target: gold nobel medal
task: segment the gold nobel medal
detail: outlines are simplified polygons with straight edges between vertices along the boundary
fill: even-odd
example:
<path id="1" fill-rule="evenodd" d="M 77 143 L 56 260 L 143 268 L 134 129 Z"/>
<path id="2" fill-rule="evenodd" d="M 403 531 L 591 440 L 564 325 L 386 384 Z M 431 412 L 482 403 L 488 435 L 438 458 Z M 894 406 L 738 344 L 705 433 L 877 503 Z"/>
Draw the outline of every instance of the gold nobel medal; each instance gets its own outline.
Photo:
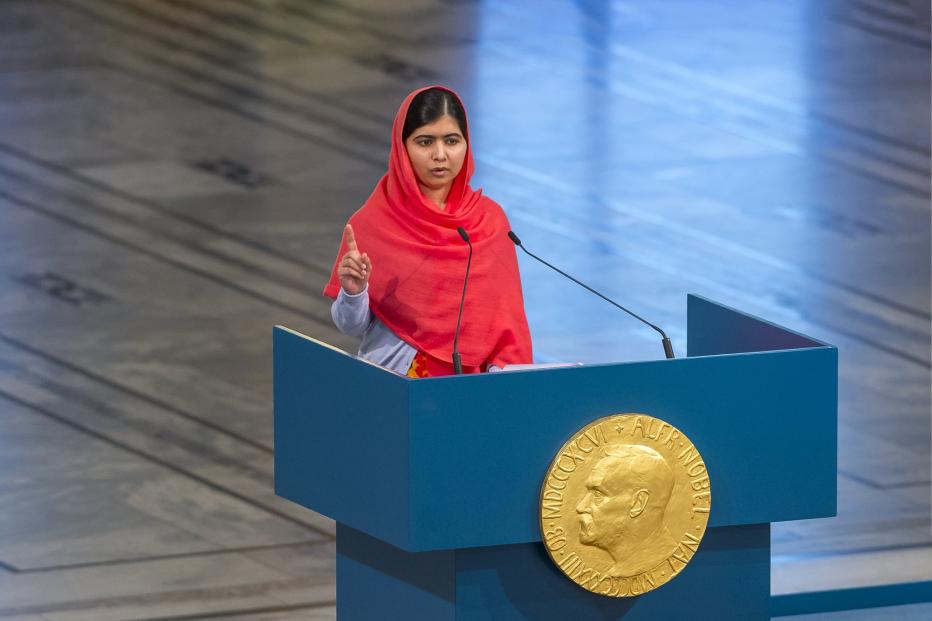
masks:
<path id="1" fill-rule="evenodd" d="M 642 414 L 616 414 L 592 422 L 575 433 L 560 449 L 546 473 L 541 492 L 540 520 L 543 543 L 553 561 L 563 573 L 581 587 L 598 594 L 615 597 L 636 596 L 660 587 L 680 573 L 696 552 L 705 532 L 711 505 L 711 487 L 707 469 L 697 449 L 684 434 L 664 421 Z"/>

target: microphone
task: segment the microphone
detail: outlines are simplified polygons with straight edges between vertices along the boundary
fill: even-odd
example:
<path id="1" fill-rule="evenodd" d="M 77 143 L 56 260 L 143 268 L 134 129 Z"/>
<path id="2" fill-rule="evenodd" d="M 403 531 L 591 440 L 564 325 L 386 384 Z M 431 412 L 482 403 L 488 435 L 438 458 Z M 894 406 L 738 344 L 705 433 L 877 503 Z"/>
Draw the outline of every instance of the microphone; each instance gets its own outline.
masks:
<path id="1" fill-rule="evenodd" d="M 622 306 L 600 293 L 527 250 L 513 231 L 509 231 L 507 235 L 515 245 L 522 249 L 528 255 L 569 279 L 645 324 L 659 333 L 662 337 L 662 343 L 665 355 L 667 359 L 671 359 L 675 358 L 671 342 L 663 330 Z"/>
<path id="2" fill-rule="evenodd" d="M 454 367 L 454 374 L 462 374 L 462 365 L 460 355 L 458 351 L 458 339 L 462 315 L 464 306 L 467 283 L 470 269 L 473 250 L 469 237 L 466 231 L 463 227 L 458 227 L 457 231 L 461 238 L 468 244 L 469 248 L 465 277 L 464 278 L 462 294 L 454 337 L 452 358 Z"/>

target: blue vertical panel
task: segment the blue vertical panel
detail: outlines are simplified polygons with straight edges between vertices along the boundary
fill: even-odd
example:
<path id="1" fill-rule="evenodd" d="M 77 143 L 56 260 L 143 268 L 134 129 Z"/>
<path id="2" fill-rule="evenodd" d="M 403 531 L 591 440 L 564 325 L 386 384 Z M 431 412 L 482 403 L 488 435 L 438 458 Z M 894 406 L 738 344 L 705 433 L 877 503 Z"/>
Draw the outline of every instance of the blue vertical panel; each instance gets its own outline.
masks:
<path id="1" fill-rule="evenodd" d="M 763 621 L 769 618 L 770 567 L 770 528 L 768 524 L 708 529 L 697 554 L 678 577 L 658 589 L 637 597 L 616 599 L 593 594 L 577 586 L 564 576 L 548 557 L 541 544 L 523 544 L 463 549 L 456 553 L 456 585 L 457 621 L 560 621 L 590 619 L 602 621 L 624 620 L 629 621 L 667 620 Z"/>
<path id="2" fill-rule="evenodd" d="M 539 490 L 546 469 L 562 443 L 587 422 L 613 413 L 642 412 L 665 420 L 685 433 L 702 452 L 712 479 L 713 497 L 710 527 L 823 517 L 835 514 L 836 466 L 836 353 L 832 347 L 757 353 L 421 380 L 411 383 L 411 551 L 539 541 Z"/>
<path id="3" fill-rule="evenodd" d="M 815 347 L 826 347 L 826 344 L 764 320 L 725 306 L 699 296 L 690 294 L 687 299 L 687 357 L 704 356 L 720 354 L 758 352 Z"/>
<path id="4" fill-rule="evenodd" d="M 408 408 L 407 387 L 410 381 L 289 330 L 276 327 L 274 333 L 274 394 L 275 488 L 276 494 L 383 539 L 402 545 L 407 541 L 409 479 L 408 474 Z"/>
<path id="5" fill-rule="evenodd" d="M 403 620 L 408 621 L 455 621 L 455 551 L 409 553 L 338 523 L 337 530 L 337 614 L 339 621 Z"/>

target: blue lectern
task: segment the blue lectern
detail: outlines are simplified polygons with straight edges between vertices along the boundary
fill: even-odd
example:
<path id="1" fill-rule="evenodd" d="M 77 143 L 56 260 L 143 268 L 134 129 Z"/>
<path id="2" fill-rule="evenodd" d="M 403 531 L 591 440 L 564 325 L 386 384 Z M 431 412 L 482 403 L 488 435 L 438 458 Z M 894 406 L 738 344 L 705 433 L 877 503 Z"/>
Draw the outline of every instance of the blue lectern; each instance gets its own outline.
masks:
<path id="1" fill-rule="evenodd" d="M 697 296 L 689 296 L 687 358 L 412 380 L 387 371 L 283 327 L 274 329 L 275 477 L 276 494 L 337 520 L 337 607 L 339 620 L 516 620 L 769 619 L 770 522 L 833 516 L 836 510 L 837 350 L 833 347 Z M 694 558 L 675 580 L 642 596 L 617 599 L 594 594 L 575 585 L 554 566 L 539 541 L 539 496 L 544 473 L 561 444 L 586 423 L 612 413 L 639 412 L 663 419 L 686 433 L 701 451 L 713 484 L 712 509 L 705 538 Z"/>

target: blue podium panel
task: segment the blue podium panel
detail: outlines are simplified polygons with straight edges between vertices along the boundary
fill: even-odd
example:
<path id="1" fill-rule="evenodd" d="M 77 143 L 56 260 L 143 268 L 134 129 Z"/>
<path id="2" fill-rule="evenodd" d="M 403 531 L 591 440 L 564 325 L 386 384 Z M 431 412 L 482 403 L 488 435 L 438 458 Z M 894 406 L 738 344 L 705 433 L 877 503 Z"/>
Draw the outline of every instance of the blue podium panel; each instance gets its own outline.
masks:
<path id="1" fill-rule="evenodd" d="M 687 356 L 691 357 L 724 354 L 756 352 L 817 347 L 831 347 L 825 343 L 800 334 L 759 318 L 757 318 L 696 295 L 689 295 L 687 299 Z"/>
<path id="2" fill-rule="evenodd" d="M 337 349 L 285 328 L 276 327 L 273 336 L 274 366 L 274 390 L 275 492 L 280 496 L 389 541 L 403 542 L 407 539 L 409 478 L 408 396 L 406 379 L 356 359 Z"/>
<path id="3" fill-rule="evenodd" d="M 470 548 L 437 552 L 410 553 L 348 528 L 338 525 L 337 556 L 337 608 L 340 621 L 366 621 L 380 619 L 404 619 L 408 621 L 560 621 L 584 619 L 639 621 L 662 619 L 674 621 L 704 619 L 731 620 L 768 619 L 770 583 L 769 548 L 770 526 L 766 524 L 708 529 L 700 551 L 676 579 L 653 591 L 632 598 L 613 598 L 591 594 L 576 585 L 558 571 L 540 543 Z"/>
<path id="4" fill-rule="evenodd" d="M 411 380 L 375 367 L 287 329 L 275 328 L 276 493 L 411 552 L 537 542 L 540 485 L 548 465 L 564 441 L 589 421 L 614 413 L 641 412 L 664 420 L 683 431 L 701 452 L 710 472 L 713 499 L 710 528 L 829 516 L 835 513 L 836 484 L 837 350 L 702 298 L 691 297 L 688 307 L 703 323 L 689 319 L 697 340 L 690 339 L 690 350 L 719 352 L 682 359 Z M 729 353 L 759 346 L 773 351 Z M 771 350 L 784 345 L 802 349 Z"/>
<path id="5" fill-rule="evenodd" d="M 590 421 L 613 413 L 638 412 L 665 420 L 687 435 L 704 457 L 712 483 L 712 510 L 708 524 L 713 527 L 821 517 L 835 514 L 836 441 L 835 403 L 835 350 L 822 348 L 571 368 L 420 381 L 411 385 L 410 505 L 412 519 L 407 549 L 423 550 L 539 541 L 539 493 L 545 471 L 565 440 Z"/>
<path id="6" fill-rule="evenodd" d="M 456 550 L 415 553 L 407 552 L 339 523 L 337 529 L 337 595 L 338 617 L 339 621 L 395 619 L 409 621 L 438 621 L 456 618 Z"/>

